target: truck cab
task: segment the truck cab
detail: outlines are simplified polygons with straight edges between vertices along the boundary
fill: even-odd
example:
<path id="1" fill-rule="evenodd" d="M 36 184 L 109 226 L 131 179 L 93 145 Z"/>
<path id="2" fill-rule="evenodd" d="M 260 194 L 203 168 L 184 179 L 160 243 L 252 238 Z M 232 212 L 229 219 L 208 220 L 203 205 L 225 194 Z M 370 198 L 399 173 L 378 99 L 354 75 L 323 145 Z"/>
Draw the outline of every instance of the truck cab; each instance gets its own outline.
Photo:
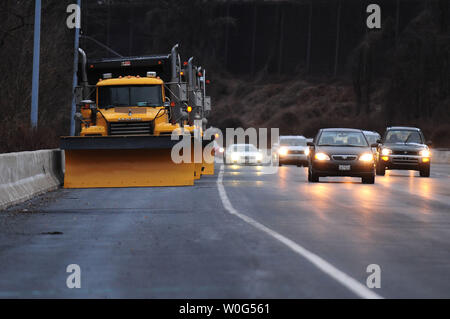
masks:
<path id="1" fill-rule="evenodd" d="M 414 170 L 419 171 L 421 177 L 430 177 L 431 153 L 428 146 L 432 142 L 426 142 L 423 133 L 419 128 L 411 127 L 388 127 L 378 148 L 378 156 L 379 156 L 376 169 L 377 175 L 385 175 L 385 169 Z"/>
<path id="2" fill-rule="evenodd" d="M 155 135 L 168 134 L 180 127 L 178 123 L 174 124 L 170 123 L 168 106 L 163 80 L 158 77 L 155 72 L 148 72 L 147 77 L 135 76 L 120 76 L 117 78 L 112 78 L 111 74 L 105 74 L 104 79 L 100 79 L 96 85 L 96 110 L 92 109 L 88 102 L 80 108 L 83 118 L 91 120 L 82 122 L 80 136 L 87 136 L 130 135 Z M 186 130 L 192 130 L 192 126 L 186 126 Z"/>

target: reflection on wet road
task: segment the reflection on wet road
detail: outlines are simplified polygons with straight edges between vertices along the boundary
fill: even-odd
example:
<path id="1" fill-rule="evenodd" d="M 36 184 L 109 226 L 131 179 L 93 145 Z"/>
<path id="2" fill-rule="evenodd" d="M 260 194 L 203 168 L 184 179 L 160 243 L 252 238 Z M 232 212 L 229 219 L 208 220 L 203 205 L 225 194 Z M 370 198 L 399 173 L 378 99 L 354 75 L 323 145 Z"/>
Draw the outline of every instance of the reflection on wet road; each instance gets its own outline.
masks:
<path id="1" fill-rule="evenodd" d="M 219 175 L 202 177 L 193 187 L 178 187 L 95 189 L 61 189 L 0 213 L 0 297 L 56 297 L 77 298 L 81 297 L 174 298 L 351 298 L 367 296 L 367 265 L 376 264 L 381 267 L 381 288 L 373 290 L 377 295 L 387 298 L 426 297 L 450 297 L 450 166 L 433 165 L 431 178 L 420 178 L 416 172 L 390 171 L 383 177 L 377 177 L 374 185 L 361 184 L 358 178 L 321 178 L 321 183 L 307 183 L 306 169 L 283 165 L 275 174 L 269 174 L 261 167 L 230 165 Z M 66 283 L 68 264 L 79 264 L 82 270 L 82 289 L 67 289 Z M 338 280 L 343 273 L 351 279 Z"/>
<path id="2" fill-rule="evenodd" d="M 450 277 L 450 180 L 449 176 L 450 166 L 444 165 L 434 165 L 431 178 L 421 178 L 416 171 L 387 171 L 386 176 L 377 176 L 375 185 L 361 184 L 360 178 L 340 177 L 321 178 L 319 183 L 307 183 L 307 169 L 293 166 L 280 167 L 278 174 L 258 176 L 254 167 L 243 167 L 226 170 L 224 183 L 230 199 L 236 209 L 314 252 L 353 277 L 364 282 L 366 266 L 372 263 L 379 264 L 383 272 L 383 286 L 378 291 L 383 297 L 411 297 L 450 296 L 450 282 L 442 279 Z M 256 184 L 263 183 L 264 187 L 248 188 L 250 183 Z M 234 176 L 230 171 L 240 173 Z"/>

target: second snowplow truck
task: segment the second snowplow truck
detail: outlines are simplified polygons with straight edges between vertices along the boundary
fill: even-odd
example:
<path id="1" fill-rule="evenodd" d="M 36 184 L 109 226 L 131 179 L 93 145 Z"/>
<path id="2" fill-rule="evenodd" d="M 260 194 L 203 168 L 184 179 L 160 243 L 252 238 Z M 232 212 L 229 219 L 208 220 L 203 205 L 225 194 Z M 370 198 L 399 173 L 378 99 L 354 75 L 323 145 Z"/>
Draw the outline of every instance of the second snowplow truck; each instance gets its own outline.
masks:
<path id="1" fill-rule="evenodd" d="M 171 148 L 180 141 L 171 138 L 172 132 L 189 134 L 193 146 L 194 132 L 201 132 L 206 129 L 207 117 L 211 108 L 210 99 L 206 94 L 205 70 L 193 64 L 193 57 L 187 62 L 181 63 L 179 52 L 176 44 L 169 54 L 95 60 L 89 61 L 84 51 L 79 49 L 81 61 L 78 73 L 79 83 L 75 91 L 75 98 L 77 106 L 76 121 L 76 136 L 61 137 L 61 147 L 65 152 L 65 169 L 64 188 L 166 186 L 192 185 L 203 174 L 214 174 L 214 163 L 207 164 L 204 159 L 200 164 L 193 161 L 177 163 L 171 159 Z"/>

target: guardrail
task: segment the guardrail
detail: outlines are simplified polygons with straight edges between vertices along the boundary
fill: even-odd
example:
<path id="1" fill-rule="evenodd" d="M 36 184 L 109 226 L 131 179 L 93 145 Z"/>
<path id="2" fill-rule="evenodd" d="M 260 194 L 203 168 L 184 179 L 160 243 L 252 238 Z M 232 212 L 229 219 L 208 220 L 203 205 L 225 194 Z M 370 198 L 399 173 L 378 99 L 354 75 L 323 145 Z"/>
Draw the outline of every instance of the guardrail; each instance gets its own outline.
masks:
<path id="1" fill-rule="evenodd" d="M 431 163 L 442 164 L 450 164 L 450 149 L 432 149 L 431 151 L 432 153 Z"/>
<path id="2" fill-rule="evenodd" d="M 29 199 L 39 194 L 56 189 L 63 183 L 63 173 L 64 153 L 59 150 L 39 150 L 34 151 L 0 154 L 0 210 L 9 206 Z"/>

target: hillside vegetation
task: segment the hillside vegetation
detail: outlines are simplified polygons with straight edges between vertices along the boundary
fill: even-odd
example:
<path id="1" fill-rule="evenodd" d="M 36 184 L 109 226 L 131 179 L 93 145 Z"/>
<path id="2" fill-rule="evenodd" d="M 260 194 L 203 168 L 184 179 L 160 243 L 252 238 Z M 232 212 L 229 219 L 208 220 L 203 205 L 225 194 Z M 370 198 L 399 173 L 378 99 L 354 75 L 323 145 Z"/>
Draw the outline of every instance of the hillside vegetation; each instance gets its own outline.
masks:
<path id="1" fill-rule="evenodd" d="M 338 0 L 313 2 L 312 44 L 310 65 L 307 59 L 304 45 L 307 41 L 306 25 L 308 10 L 308 2 L 288 1 L 240 1 L 161 0 L 149 1 L 129 0 L 93 1 L 83 8 L 82 32 L 126 55 L 135 55 L 168 52 L 173 44 L 180 43 L 184 60 L 192 55 L 206 67 L 211 83 L 208 90 L 213 99 L 213 112 L 208 124 L 219 127 L 279 127 L 282 134 L 303 134 L 311 137 L 320 127 L 341 126 L 365 128 L 382 132 L 387 125 L 412 125 L 421 127 L 437 147 L 450 146 L 450 20 L 448 0 L 401 1 L 400 24 L 395 22 L 395 1 L 379 0 L 384 12 L 381 31 L 366 31 L 362 25 L 365 16 L 363 2 L 354 0 L 344 1 L 338 60 L 335 64 L 336 11 Z M 33 49 L 34 1 L 6 0 L 0 3 L 0 111 L 0 152 L 6 152 L 58 147 L 58 136 L 69 134 L 73 63 L 73 31 L 66 27 L 66 6 L 74 1 L 68 0 L 42 0 L 41 63 L 39 101 L 39 128 L 31 131 L 29 122 Z M 107 57 L 111 55 L 91 42 L 82 39 L 80 44 L 90 56 Z"/>

